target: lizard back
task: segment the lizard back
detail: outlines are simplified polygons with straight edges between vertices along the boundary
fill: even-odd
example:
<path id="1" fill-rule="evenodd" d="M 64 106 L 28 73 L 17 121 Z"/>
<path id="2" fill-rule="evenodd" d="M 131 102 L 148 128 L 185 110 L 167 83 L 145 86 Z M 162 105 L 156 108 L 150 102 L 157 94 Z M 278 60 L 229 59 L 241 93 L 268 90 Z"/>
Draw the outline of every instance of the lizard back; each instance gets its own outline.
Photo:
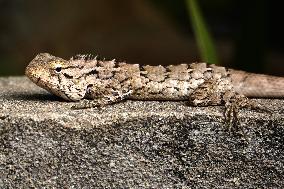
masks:
<path id="1" fill-rule="evenodd" d="M 73 59 L 69 61 L 77 64 L 75 65 L 92 65 L 91 69 L 86 73 L 81 75 L 79 78 L 84 77 L 84 79 L 88 85 L 87 86 L 85 97 L 91 99 L 106 96 L 117 93 L 117 95 L 122 95 L 129 92 L 128 99 L 147 100 L 184 100 L 189 99 L 190 94 L 203 83 L 211 79 L 223 81 L 218 83 L 227 85 L 227 88 L 230 88 L 230 81 L 226 68 L 213 65 L 208 65 L 205 63 L 200 63 L 184 64 L 163 66 L 161 65 L 155 66 L 134 64 L 130 64 L 123 62 L 117 62 L 114 60 L 108 61 L 79 59 L 74 61 Z"/>

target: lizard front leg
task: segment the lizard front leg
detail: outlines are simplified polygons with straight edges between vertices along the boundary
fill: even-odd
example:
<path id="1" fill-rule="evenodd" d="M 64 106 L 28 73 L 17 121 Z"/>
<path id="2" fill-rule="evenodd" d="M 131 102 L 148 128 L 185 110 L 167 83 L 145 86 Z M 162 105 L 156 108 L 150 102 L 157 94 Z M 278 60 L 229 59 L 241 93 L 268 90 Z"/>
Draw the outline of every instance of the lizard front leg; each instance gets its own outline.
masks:
<path id="1" fill-rule="evenodd" d="M 116 103 L 122 101 L 126 99 L 132 94 L 132 90 L 130 90 L 126 92 L 119 90 L 111 90 L 110 93 L 102 95 L 100 95 L 97 97 L 91 96 L 90 99 L 84 99 L 78 102 L 78 103 L 71 107 L 73 109 L 84 109 L 96 107 L 102 107 L 111 104 Z"/>

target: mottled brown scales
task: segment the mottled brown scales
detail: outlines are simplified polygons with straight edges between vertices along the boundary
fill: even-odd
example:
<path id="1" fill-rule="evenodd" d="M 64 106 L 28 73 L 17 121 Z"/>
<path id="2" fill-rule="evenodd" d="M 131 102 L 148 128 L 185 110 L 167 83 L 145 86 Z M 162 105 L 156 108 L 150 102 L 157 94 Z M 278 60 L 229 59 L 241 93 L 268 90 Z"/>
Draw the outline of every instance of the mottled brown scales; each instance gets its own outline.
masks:
<path id="1" fill-rule="evenodd" d="M 208 65 L 205 63 L 199 63 L 185 64 L 162 66 L 163 65 L 156 66 L 133 64 L 129 64 L 122 62 L 110 61 L 91 59 L 86 56 L 80 56 L 66 60 L 51 55 L 47 53 L 41 53 L 34 58 L 26 68 L 26 75 L 36 84 L 52 93 L 69 101 L 82 101 L 74 108 L 85 108 L 105 105 L 117 102 L 126 99 L 149 100 L 188 100 L 190 104 L 196 106 L 225 105 L 226 109 L 225 116 L 229 119 L 236 117 L 237 109 L 241 107 L 258 107 L 252 103 L 243 95 L 264 97 L 267 96 L 284 97 L 284 79 L 280 77 L 252 74 L 241 71 L 237 71 L 213 65 Z"/>

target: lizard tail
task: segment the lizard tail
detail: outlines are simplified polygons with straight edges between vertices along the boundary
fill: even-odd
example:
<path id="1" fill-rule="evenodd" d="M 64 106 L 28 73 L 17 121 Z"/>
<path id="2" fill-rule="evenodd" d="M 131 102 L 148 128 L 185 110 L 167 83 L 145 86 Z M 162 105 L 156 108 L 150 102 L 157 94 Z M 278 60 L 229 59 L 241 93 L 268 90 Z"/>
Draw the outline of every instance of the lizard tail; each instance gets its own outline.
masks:
<path id="1" fill-rule="evenodd" d="M 235 90 L 235 91 L 248 97 L 255 97 L 280 98 L 284 98 L 284 77 L 280 77 L 261 74 L 258 74 L 250 73 L 242 71 L 234 70 L 230 69 L 229 71 L 232 79 L 232 83 Z"/>

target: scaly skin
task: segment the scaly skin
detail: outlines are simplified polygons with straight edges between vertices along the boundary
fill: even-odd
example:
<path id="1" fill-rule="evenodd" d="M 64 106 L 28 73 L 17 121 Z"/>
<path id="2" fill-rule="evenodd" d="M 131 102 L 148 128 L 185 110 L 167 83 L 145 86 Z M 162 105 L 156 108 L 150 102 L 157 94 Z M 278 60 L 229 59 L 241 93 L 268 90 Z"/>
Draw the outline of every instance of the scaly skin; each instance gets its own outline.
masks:
<path id="1" fill-rule="evenodd" d="M 36 84 L 52 93 L 69 101 L 81 101 L 74 108 L 86 108 L 105 105 L 121 101 L 125 99 L 148 100 L 188 100 L 191 105 L 196 106 L 225 105 L 226 109 L 225 116 L 231 122 L 236 116 L 238 108 L 246 107 L 259 108 L 257 105 L 253 104 L 242 94 L 255 96 L 256 92 L 250 92 L 257 89 L 250 90 L 247 85 L 255 76 L 242 71 L 228 70 L 226 68 L 204 63 L 183 64 L 163 66 L 154 66 L 134 64 L 128 64 L 124 62 L 108 61 L 103 60 L 91 59 L 86 56 L 80 56 L 76 58 L 72 58 L 68 61 L 51 55 L 47 53 L 41 53 L 34 58 L 26 68 L 26 75 Z M 263 79 L 272 76 L 262 76 Z M 92 99 L 87 101 L 82 99 Z"/>
<path id="2" fill-rule="evenodd" d="M 143 100 L 184 100 L 189 99 L 196 90 L 205 83 L 214 83 L 214 93 L 218 93 L 225 92 L 232 89 L 231 81 L 225 68 L 203 63 L 184 64 L 164 66 L 151 66 L 147 65 L 143 66 L 136 64 L 128 64 L 123 62 L 109 61 L 102 61 L 94 59 L 90 60 L 83 56 L 68 61 L 58 58 L 46 53 L 37 55 L 26 68 L 26 75 L 35 83 L 39 86 L 58 96 L 70 101 L 77 101 L 84 98 L 93 99 L 102 98 L 106 96 L 114 96 L 128 94 L 127 98 Z"/>

